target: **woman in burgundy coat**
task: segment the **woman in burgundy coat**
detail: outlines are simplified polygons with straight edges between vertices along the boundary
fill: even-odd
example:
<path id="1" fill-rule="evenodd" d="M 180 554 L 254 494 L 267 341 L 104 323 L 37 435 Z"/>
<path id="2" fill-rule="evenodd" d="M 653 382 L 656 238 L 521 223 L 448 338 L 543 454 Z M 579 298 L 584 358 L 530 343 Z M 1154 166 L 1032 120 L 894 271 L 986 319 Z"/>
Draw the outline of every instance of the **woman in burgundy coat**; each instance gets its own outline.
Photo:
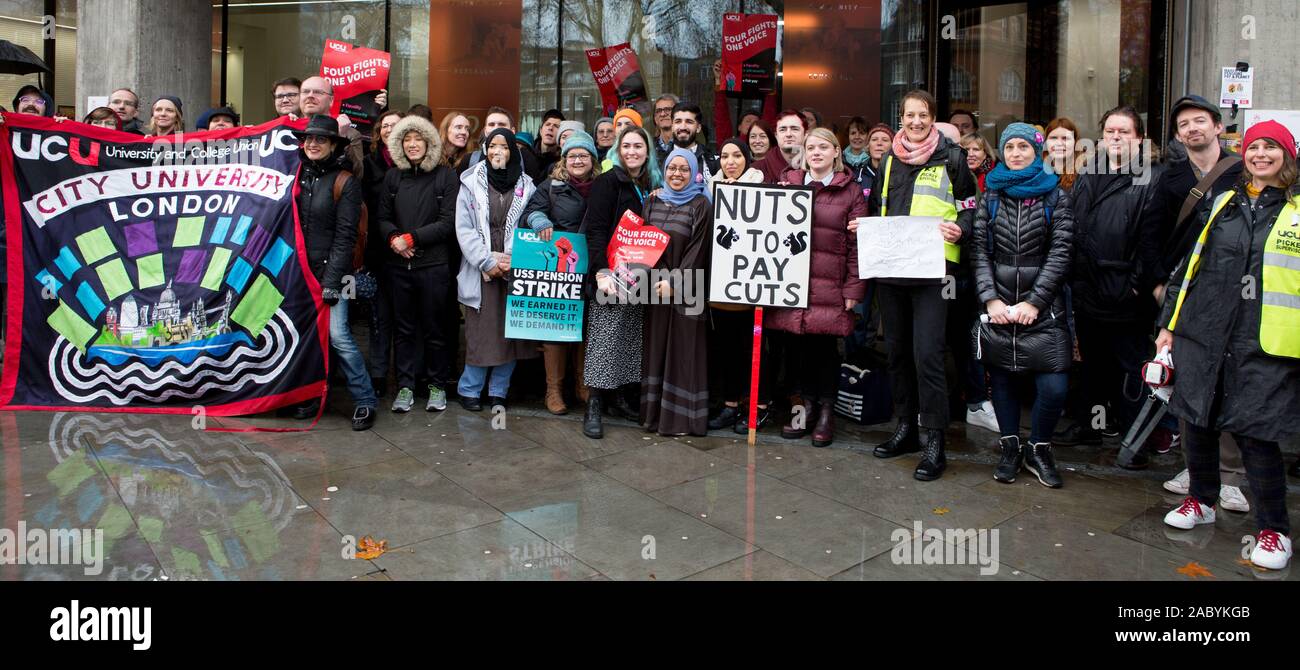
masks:
<path id="1" fill-rule="evenodd" d="M 853 307 L 864 298 L 866 283 L 859 278 L 856 237 L 847 230 L 849 222 L 866 215 L 867 207 L 862 191 L 844 165 L 838 140 L 830 130 L 819 128 L 810 131 L 804 143 L 803 169 L 788 168 L 782 175 L 783 183 L 809 185 L 814 189 L 812 234 L 808 250 L 812 253 L 808 307 L 803 309 L 773 308 L 766 319 L 769 328 L 789 333 L 786 344 L 786 368 L 802 399 L 803 421 L 798 420 L 799 407 L 792 411 L 791 420 L 782 430 L 783 438 L 796 439 L 804 437 L 817 409 L 812 435 L 813 447 L 827 447 L 833 440 L 833 412 L 838 389 L 840 362 L 837 339 L 847 336 L 853 328 Z"/>

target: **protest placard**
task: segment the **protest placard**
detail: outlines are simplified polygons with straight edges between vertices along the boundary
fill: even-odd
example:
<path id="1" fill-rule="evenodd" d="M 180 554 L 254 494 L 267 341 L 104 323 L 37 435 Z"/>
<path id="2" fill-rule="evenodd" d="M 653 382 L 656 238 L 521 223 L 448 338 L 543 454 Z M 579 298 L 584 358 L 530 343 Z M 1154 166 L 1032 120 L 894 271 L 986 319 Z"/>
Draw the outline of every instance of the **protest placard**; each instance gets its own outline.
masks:
<path id="1" fill-rule="evenodd" d="M 943 238 L 940 229 L 941 217 L 898 216 L 894 217 L 864 217 L 858 219 L 858 256 L 860 278 L 866 279 L 880 277 L 895 278 L 942 279 L 946 272 Z"/>
<path id="2" fill-rule="evenodd" d="M 505 338 L 557 342 L 581 342 L 583 335 L 584 302 L 582 291 L 588 260 L 585 234 L 554 232 L 549 243 L 530 230 L 516 229 L 512 246 L 510 288 L 506 305 Z"/>
<path id="3" fill-rule="evenodd" d="M 645 84 L 635 52 L 628 42 L 599 49 L 588 49 L 586 53 L 593 76 L 601 93 L 603 115 L 610 116 L 620 107 L 626 104 L 647 99 Z"/>
<path id="4" fill-rule="evenodd" d="M 655 227 L 645 224 L 643 219 L 630 211 L 624 211 L 607 247 L 607 257 L 620 301 L 631 299 L 640 288 L 638 284 L 657 263 L 669 243 L 669 234 Z"/>
<path id="5" fill-rule="evenodd" d="M 719 89 L 731 93 L 757 94 L 770 92 L 774 89 L 775 75 L 775 56 L 777 47 L 778 15 L 727 13 L 723 15 L 722 48 L 722 68 Z"/>
<path id="6" fill-rule="evenodd" d="M 333 117 L 345 113 L 354 124 L 364 129 L 375 121 L 381 111 L 375 103 L 375 98 L 379 91 L 387 88 L 392 56 L 387 52 L 352 45 L 346 42 L 326 40 L 321 67 L 321 76 L 329 80 L 334 88 L 334 100 L 330 113 Z"/>
<path id="7" fill-rule="evenodd" d="M 808 249 L 812 232 L 813 191 L 810 187 L 714 182 L 714 223 L 710 281 L 710 301 L 715 302 L 775 307 L 807 307 L 811 253 Z"/>

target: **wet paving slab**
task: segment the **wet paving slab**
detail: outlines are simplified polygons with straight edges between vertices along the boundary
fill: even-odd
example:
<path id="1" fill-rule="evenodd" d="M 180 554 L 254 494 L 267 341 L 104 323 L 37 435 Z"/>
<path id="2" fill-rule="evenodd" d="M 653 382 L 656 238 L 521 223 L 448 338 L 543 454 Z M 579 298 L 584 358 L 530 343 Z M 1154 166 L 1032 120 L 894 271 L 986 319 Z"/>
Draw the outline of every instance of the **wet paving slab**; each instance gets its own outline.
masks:
<path id="1" fill-rule="evenodd" d="M 1157 456 L 1150 470 L 1134 473 L 1114 468 L 1114 444 L 1059 449 L 1065 488 L 1048 490 L 1026 472 L 1012 485 L 993 481 L 996 434 L 960 423 L 949 430 L 949 470 L 935 483 L 914 480 L 916 454 L 877 460 L 870 451 L 893 427 L 841 425 L 831 448 L 813 449 L 807 440 L 784 440 L 776 426 L 761 432 L 753 449 L 728 428 L 702 437 L 656 436 L 627 421 L 607 420 L 602 441 L 582 436 L 580 407 L 555 417 L 537 403 L 517 403 L 504 414 L 467 412 L 454 403 L 445 411 L 393 414 L 383 407 L 373 430 L 354 432 L 338 397 L 317 424 L 264 414 L 250 419 L 96 413 L 0 413 L 0 530 L 35 529 L 49 538 L 102 529 L 96 560 L 46 560 L 0 565 L 0 580 L 155 580 L 883 580 L 1241 580 L 1300 579 L 1300 572 L 1255 570 L 1242 557 L 1254 533 L 1254 515 L 1220 511 L 1217 524 L 1181 532 L 1163 525 L 1163 515 L 1182 498 L 1160 486 L 1181 467 L 1177 453 Z M 387 552 L 370 560 L 354 558 L 359 540 L 387 541 Z M 1300 519 L 1300 483 L 1290 480 L 1289 512 Z M 216 432 L 219 426 L 282 431 Z M 984 545 L 996 530 L 996 557 Z"/>

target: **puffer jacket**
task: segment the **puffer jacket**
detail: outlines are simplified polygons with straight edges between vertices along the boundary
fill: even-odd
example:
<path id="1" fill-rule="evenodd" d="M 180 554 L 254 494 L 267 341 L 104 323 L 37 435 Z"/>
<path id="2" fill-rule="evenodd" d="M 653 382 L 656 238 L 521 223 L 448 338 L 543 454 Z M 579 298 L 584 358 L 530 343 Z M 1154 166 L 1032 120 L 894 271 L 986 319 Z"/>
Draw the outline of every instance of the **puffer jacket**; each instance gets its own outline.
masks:
<path id="1" fill-rule="evenodd" d="M 996 298 L 1009 306 L 1025 301 L 1039 310 L 1038 319 L 1028 327 L 1016 324 L 1003 325 L 977 322 L 977 356 L 986 364 L 1006 371 L 1067 372 L 1072 364 L 1072 339 L 1067 323 L 1064 291 L 1072 259 L 1074 220 L 1069 196 L 1058 188 L 1049 223 L 1046 210 L 1047 197 L 1019 199 L 994 192 L 986 193 L 977 210 L 973 237 L 970 246 L 976 290 L 981 306 Z M 999 202 L 994 221 L 990 222 L 989 202 L 995 196 Z M 992 254 L 988 251 L 991 232 Z"/>
<path id="2" fill-rule="evenodd" d="M 815 180 L 810 184 L 814 190 L 812 235 L 808 245 L 811 255 L 808 307 L 803 309 L 777 308 L 768 310 L 767 324 L 773 329 L 798 334 L 846 336 L 853 330 L 853 313 L 845 309 L 845 299 L 861 301 L 865 295 L 866 283 L 859 276 L 856 235 L 850 234 L 847 228 L 849 221 L 866 215 L 866 203 L 861 190 L 846 169 L 835 174 L 829 186 Z M 797 185 L 805 183 L 805 171 L 791 168 L 782 173 L 781 181 Z"/>
<path id="3" fill-rule="evenodd" d="M 324 290 L 341 291 L 343 276 L 352 272 L 353 248 L 356 242 L 363 198 L 361 180 L 350 176 L 343 186 L 339 200 L 335 202 L 333 190 L 339 173 L 351 166 L 344 147 L 341 143 L 331 156 L 321 161 L 310 161 L 303 157 L 298 178 L 297 209 L 310 269 Z"/>
<path id="4" fill-rule="evenodd" d="M 1072 273 L 1073 309 L 1080 315 L 1100 321 L 1152 323 L 1158 310 L 1153 294 L 1154 287 L 1165 278 L 1158 275 L 1160 256 L 1157 226 L 1145 225 L 1152 217 L 1151 208 L 1160 206 L 1154 197 L 1161 170 L 1161 166 L 1149 165 L 1146 172 L 1135 174 L 1112 174 L 1103 172 L 1105 155 L 1089 173 L 1080 175 L 1071 191 L 1075 222 L 1075 257 Z"/>
<path id="5" fill-rule="evenodd" d="M 393 237 L 408 233 L 414 238 L 415 255 L 408 260 L 389 248 L 384 256 L 389 265 L 410 269 L 449 264 L 455 260 L 455 211 L 459 182 L 454 169 L 439 163 L 443 146 L 433 125 L 419 116 L 406 116 L 396 124 L 388 139 L 388 147 L 395 166 L 386 173 L 379 198 L 379 231 L 386 247 Z M 402 149 L 402 139 L 409 130 L 420 132 L 428 144 L 428 149 L 420 164 L 412 166 Z"/>
<path id="6" fill-rule="evenodd" d="M 941 134 L 936 148 L 928 161 L 921 165 L 909 165 L 894 157 L 889 171 L 888 200 L 886 210 L 887 216 L 907 216 L 910 210 L 916 178 L 921 170 L 940 165 L 946 165 L 958 211 L 956 222 L 962 232 L 957 244 L 962 247 L 961 263 L 947 262 L 948 275 L 960 276 L 968 273 L 970 252 L 967 244 L 972 234 L 977 192 L 976 180 L 966 163 L 965 150 Z M 892 157 L 892 149 L 882 159 L 867 201 L 870 216 L 879 216 L 882 209 L 881 193 L 883 189 L 888 160 Z M 903 285 L 941 284 L 943 279 L 879 278 L 880 283 Z"/>
<path id="7" fill-rule="evenodd" d="M 1173 333 L 1174 389 L 1169 411 L 1196 426 L 1245 435 L 1259 440 L 1282 441 L 1300 431 L 1295 412 L 1300 408 L 1300 359 L 1273 356 L 1263 351 L 1259 336 L 1262 316 L 1263 254 L 1265 244 L 1274 226 L 1296 226 L 1295 222 L 1278 218 L 1286 202 L 1282 190 L 1266 187 L 1253 206 L 1239 186 L 1210 229 L 1197 271 L 1189 285 Z M 1161 328 L 1168 328 L 1181 290 L 1190 254 L 1169 277 L 1168 289 L 1159 320 Z M 1209 219 L 1210 209 L 1203 209 L 1192 224 L 1198 237 Z M 1243 277 L 1253 278 L 1254 297 L 1245 297 Z M 1218 392 L 1222 391 L 1217 418 L 1211 414 Z"/>
<path id="8" fill-rule="evenodd" d="M 528 203 L 524 215 L 524 220 L 532 230 L 539 232 L 553 227 L 556 232 L 579 233 L 586 213 L 586 198 L 567 182 L 555 179 L 548 179 L 539 184 L 536 191 Z"/>
<path id="9" fill-rule="evenodd" d="M 495 267 L 496 263 L 492 256 L 491 240 L 489 190 L 487 175 L 488 163 L 484 161 L 475 165 L 460 176 L 460 188 L 455 207 L 456 214 L 455 223 L 456 236 L 462 253 L 457 279 L 458 301 L 465 306 L 478 309 L 481 303 L 482 289 L 482 274 Z M 521 173 L 516 185 L 513 199 L 507 214 L 503 250 L 508 255 L 512 251 L 514 231 L 519 225 L 524 225 L 523 211 L 537 190 L 527 173 Z M 505 277 L 494 281 L 509 281 Z"/>

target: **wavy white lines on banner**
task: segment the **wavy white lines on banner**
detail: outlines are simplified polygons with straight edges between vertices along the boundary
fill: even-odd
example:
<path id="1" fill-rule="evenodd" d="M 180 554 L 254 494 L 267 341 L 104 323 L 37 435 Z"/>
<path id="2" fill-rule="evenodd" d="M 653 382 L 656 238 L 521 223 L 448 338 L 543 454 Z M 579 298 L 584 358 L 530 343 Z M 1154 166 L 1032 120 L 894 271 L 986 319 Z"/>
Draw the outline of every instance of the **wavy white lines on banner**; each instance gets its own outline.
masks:
<path id="1" fill-rule="evenodd" d="M 164 402 L 174 398 L 195 399 L 215 390 L 235 391 L 249 384 L 263 384 L 277 379 L 288 365 L 300 343 L 300 336 L 287 314 L 279 309 L 259 338 L 260 348 L 234 347 L 225 360 L 202 356 L 187 365 L 173 360 L 154 370 L 138 362 L 116 369 L 104 362 L 98 362 L 87 368 L 83 354 L 60 336 L 50 352 L 49 372 L 56 391 L 66 400 L 78 403 L 104 400 L 121 407 L 137 401 Z M 195 388 L 195 383 L 208 378 L 215 379 Z M 168 385 L 181 387 L 158 392 Z"/>

